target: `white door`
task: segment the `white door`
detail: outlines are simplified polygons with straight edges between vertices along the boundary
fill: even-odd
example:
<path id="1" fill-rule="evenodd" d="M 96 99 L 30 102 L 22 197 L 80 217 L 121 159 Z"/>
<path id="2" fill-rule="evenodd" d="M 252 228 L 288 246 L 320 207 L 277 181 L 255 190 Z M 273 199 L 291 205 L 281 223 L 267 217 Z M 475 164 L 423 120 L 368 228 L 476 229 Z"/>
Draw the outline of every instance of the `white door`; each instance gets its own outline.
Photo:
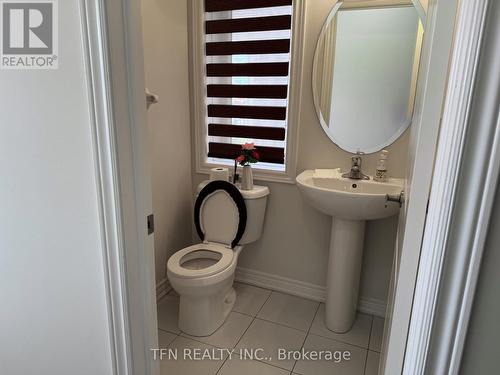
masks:
<path id="1" fill-rule="evenodd" d="M 381 374 L 400 374 L 402 371 L 420 251 L 424 230 L 430 189 L 443 103 L 445 97 L 449 60 L 451 52 L 456 12 L 458 0 L 445 1 L 431 0 L 428 6 L 418 83 L 413 121 L 410 130 L 410 142 L 405 191 L 405 200 L 400 215 L 393 270 L 391 281 L 379 372 Z"/>

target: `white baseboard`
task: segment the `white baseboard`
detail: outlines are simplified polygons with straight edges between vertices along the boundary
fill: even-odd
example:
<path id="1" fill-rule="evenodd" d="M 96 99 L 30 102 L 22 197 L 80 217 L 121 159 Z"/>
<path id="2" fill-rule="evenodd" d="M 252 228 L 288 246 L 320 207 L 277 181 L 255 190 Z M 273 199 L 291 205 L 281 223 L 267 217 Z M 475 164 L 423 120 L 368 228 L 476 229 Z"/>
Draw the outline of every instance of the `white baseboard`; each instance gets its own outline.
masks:
<path id="1" fill-rule="evenodd" d="M 157 301 L 158 301 L 166 295 L 167 295 L 171 288 L 170 284 L 167 278 L 164 278 L 164 279 L 157 283 L 156 286 L 156 297 Z"/>
<path id="2" fill-rule="evenodd" d="M 240 267 L 237 267 L 235 278 L 238 281 L 257 286 L 278 291 L 297 296 L 317 301 L 323 302 L 325 299 L 325 288 L 320 286 L 283 277 L 263 272 Z"/>
<path id="3" fill-rule="evenodd" d="M 367 297 L 360 296 L 358 303 L 358 311 L 386 319 L 386 312 L 387 304 L 385 301 Z"/>
<path id="4" fill-rule="evenodd" d="M 325 302 L 325 287 L 279 276 L 245 268 L 237 267 L 235 279 L 237 281 L 273 290 L 278 291 L 316 301 Z M 370 298 L 360 297 L 358 304 L 358 310 L 361 312 L 384 318 L 386 313 L 386 302 L 384 301 Z"/>

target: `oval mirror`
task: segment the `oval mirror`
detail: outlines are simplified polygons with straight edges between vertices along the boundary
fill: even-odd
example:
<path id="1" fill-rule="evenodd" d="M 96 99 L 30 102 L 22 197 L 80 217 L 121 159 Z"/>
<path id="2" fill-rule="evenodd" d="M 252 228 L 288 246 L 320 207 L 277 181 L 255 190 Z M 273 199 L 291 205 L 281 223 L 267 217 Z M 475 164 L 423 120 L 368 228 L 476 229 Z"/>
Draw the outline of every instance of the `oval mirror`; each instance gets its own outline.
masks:
<path id="1" fill-rule="evenodd" d="M 417 12 L 410 1 L 392 0 L 373 0 L 369 1 L 348 1 L 336 3 L 324 24 L 317 43 L 313 67 L 313 95 L 317 114 L 323 129 L 332 141 L 346 151 L 368 153 L 376 152 L 393 143 L 410 126 L 413 109 L 423 29 Z"/>

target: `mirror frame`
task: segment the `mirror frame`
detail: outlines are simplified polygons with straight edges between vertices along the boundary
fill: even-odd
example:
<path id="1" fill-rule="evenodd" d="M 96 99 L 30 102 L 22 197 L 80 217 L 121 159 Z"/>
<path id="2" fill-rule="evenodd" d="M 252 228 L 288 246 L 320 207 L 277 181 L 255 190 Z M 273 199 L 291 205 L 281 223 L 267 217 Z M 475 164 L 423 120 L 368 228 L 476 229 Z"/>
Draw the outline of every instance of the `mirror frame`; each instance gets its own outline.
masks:
<path id="1" fill-rule="evenodd" d="M 326 122 L 323 117 L 319 104 L 318 91 L 316 87 L 317 62 L 319 57 L 320 43 L 326 32 L 328 26 L 339 10 L 339 9 L 348 5 L 351 10 L 356 8 L 363 9 L 387 7 L 412 6 L 417 14 L 420 22 L 423 26 L 425 22 L 421 13 L 412 0 L 376 0 L 362 1 L 349 3 L 343 1 L 339 1 L 334 4 L 322 26 L 321 31 L 318 37 L 313 58 L 312 77 L 311 81 L 313 97 L 313 102 L 318 120 L 322 129 L 330 140 L 337 146 L 346 152 L 353 153 L 372 154 L 378 152 L 394 143 L 398 139 L 402 136 L 405 131 L 409 128 L 412 122 L 412 116 L 414 109 L 414 104 L 412 110 L 408 112 L 408 117 L 403 126 L 401 126 L 395 134 L 381 144 L 362 151 L 352 149 L 339 144 L 327 130 Z M 416 83 L 414 89 L 416 92 Z"/>

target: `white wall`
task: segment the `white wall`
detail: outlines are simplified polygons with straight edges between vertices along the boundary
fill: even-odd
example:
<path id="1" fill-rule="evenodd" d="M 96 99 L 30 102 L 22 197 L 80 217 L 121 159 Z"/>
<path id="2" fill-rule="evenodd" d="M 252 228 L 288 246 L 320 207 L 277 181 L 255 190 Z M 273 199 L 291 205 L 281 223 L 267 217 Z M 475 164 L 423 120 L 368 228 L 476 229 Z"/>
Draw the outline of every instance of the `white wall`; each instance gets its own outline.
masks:
<path id="1" fill-rule="evenodd" d="M 497 195 L 493 216 L 491 220 L 488 238 L 485 249 L 474 303 L 460 370 L 460 374 L 464 375 L 471 374 L 492 374 L 497 372 L 500 365 L 500 359 L 498 355 L 498 338 L 500 334 L 500 326 L 497 321 L 500 314 L 500 301 L 498 297 L 498 287 L 500 283 L 500 275 L 498 271 L 500 264 L 500 253 L 497 248 L 500 240 L 500 189 Z"/>
<path id="2" fill-rule="evenodd" d="M 495 203 L 493 209 L 488 236 L 486 242 L 474 301 L 465 344 L 460 371 L 460 375 L 477 374 L 496 374 L 500 365 L 500 359 L 498 355 L 498 339 L 500 335 L 500 325 L 497 320 L 500 315 L 500 300 L 498 296 L 498 287 L 500 283 L 500 274 L 498 270 L 500 266 L 500 252 L 497 247 L 500 242 L 500 185 L 497 189 Z"/>
<path id="3" fill-rule="evenodd" d="M 81 29 L 78 1 L 59 1 L 59 71 L 0 71 L 0 302 L 0 373 L 5 375 L 112 374 L 111 366 L 108 322 L 94 165 Z"/>
<path id="4" fill-rule="evenodd" d="M 316 211 L 303 200 L 295 185 L 276 183 L 257 182 L 268 186 L 271 191 L 263 236 L 260 241 L 245 247 L 240 259 L 239 266 L 321 286 L 326 285 L 326 275 L 331 223 L 331 218 Z M 301 111 L 297 173 L 307 169 L 340 167 L 346 170 L 350 165 L 350 155 L 332 143 L 320 127 L 313 105 L 311 84 L 313 58 L 317 39 L 324 21 L 333 5 L 331 0 L 307 0 Z M 397 217 L 387 219 L 368 223 L 365 241 L 365 247 L 360 296 L 386 302 L 396 233 Z M 404 177 L 407 157 L 408 131 L 401 138 L 388 148 L 391 153 L 389 167 L 392 177 Z M 377 153 L 364 156 L 363 168 L 366 173 L 373 174 L 378 157 Z M 194 186 L 207 176 L 195 173 L 193 181 Z"/>
<path id="5" fill-rule="evenodd" d="M 486 374 L 494 374 L 499 372 L 500 364 L 499 348 L 500 326 L 499 322 L 500 308 L 499 288 L 500 284 L 500 253 L 499 249 L 500 239 L 500 183 L 497 182 L 495 201 L 492 208 L 489 226 L 479 273 L 463 354 L 459 374 L 463 375 Z M 483 124 L 490 122 L 498 124 L 498 105 L 500 94 L 500 81 L 498 73 L 498 60 L 500 53 L 500 25 L 498 21 L 500 14 L 500 2 L 489 2 L 487 11 L 486 22 L 483 32 L 482 49 L 476 81 L 470 118 L 470 126 L 483 126 L 479 129 L 488 129 Z M 472 167 L 470 160 L 468 164 Z"/>
<path id="6" fill-rule="evenodd" d="M 170 255 L 191 243 L 191 235 L 192 216 L 190 126 L 189 99 L 187 0 L 142 0 L 144 52 L 146 84 L 149 90 L 160 96 L 160 102 L 150 107 L 148 114 L 148 124 L 151 137 L 150 145 L 152 165 L 153 208 L 156 222 L 155 245 L 156 281 L 161 282 L 166 276 L 166 263 Z"/>

